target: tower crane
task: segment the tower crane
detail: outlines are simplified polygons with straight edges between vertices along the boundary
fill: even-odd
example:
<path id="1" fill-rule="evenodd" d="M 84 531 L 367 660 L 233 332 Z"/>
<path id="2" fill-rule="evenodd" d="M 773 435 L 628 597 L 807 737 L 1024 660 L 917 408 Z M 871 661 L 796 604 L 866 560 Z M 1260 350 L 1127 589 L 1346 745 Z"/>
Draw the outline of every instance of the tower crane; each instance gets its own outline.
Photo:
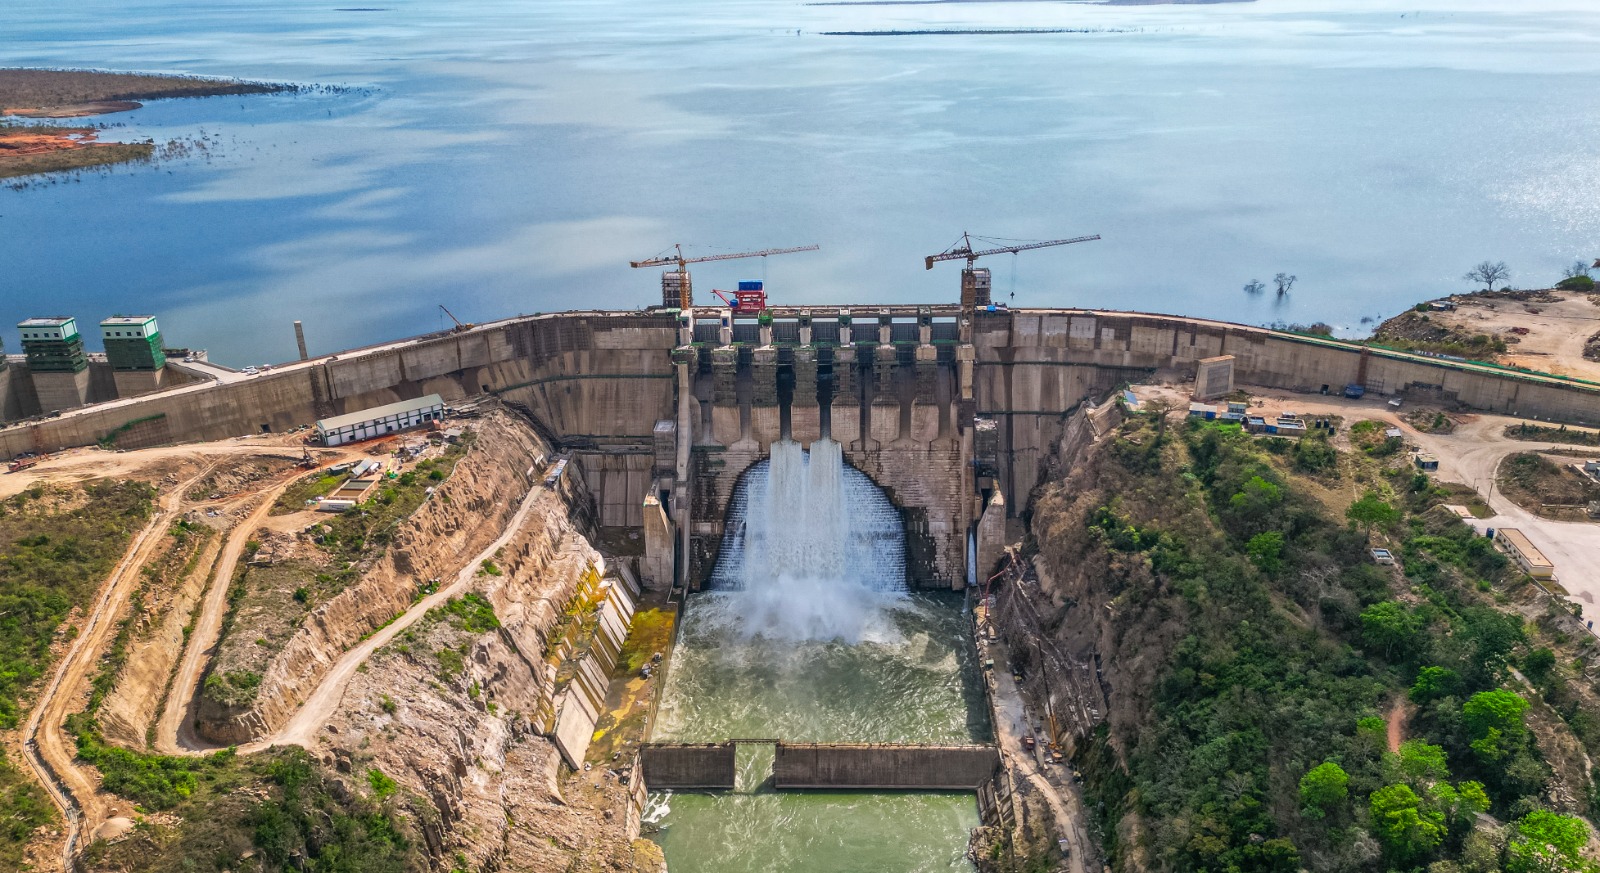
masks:
<path id="1" fill-rule="evenodd" d="M 961 241 L 945 251 L 925 258 L 925 268 L 930 271 L 937 262 L 963 259 L 967 262 L 962 274 L 961 302 L 964 310 L 970 311 L 981 306 L 987 306 L 990 301 L 990 275 L 988 269 L 975 267 L 975 263 L 980 257 L 1005 253 L 1015 254 L 1021 251 L 1101 240 L 1098 234 L 1072 238 L 1042 241 L 978 250 L 973 248 L 971 235 L 964 232 Z"/>
<path id="2" fill-rule="evenodd" d="M 692 308 L 693 296 L 690 278 L 686 265 L 694 263 L 748 258 L 819 250 L 819 245 L 769 249 L 747 252 L 718 254 L 695 257 L 684 257 L 681 244 L 674 244 L 674 254 L 630 262 L 630 267 L 637 268 L 659 266 L 671 266 L 676 268 L 662 273 L 663 307 L 685 310 Z M 739 294 L 735 309 L 756 311 L 765 307 L 765 294 L 757 287 Z"/>

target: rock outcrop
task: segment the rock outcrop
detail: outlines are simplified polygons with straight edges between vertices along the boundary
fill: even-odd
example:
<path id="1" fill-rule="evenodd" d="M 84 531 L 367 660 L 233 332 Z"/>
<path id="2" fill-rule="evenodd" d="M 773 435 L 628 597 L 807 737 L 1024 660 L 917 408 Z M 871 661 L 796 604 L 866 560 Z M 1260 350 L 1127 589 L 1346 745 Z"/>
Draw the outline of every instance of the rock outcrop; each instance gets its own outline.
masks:
<path id="1" fill-rule="evenodd" d="M 476 442 L 435 494 L 401 524 L 392 542 L 353 585 L 314 609 L 284 647 L 264 667 L 258 693 L 250 706 L 235 708 L 202 697 L 198 711 L 198 733 L 212 742 L 239 745 L 266 736 L 285 723 L 342 653 L 411 605 L 429 580 L 451 580 L 504 530 L 528 488 L 535 484 L 529 474 L 549 450 L 527 425 L 504 411 L 494 411 L 479 422 Z"/>

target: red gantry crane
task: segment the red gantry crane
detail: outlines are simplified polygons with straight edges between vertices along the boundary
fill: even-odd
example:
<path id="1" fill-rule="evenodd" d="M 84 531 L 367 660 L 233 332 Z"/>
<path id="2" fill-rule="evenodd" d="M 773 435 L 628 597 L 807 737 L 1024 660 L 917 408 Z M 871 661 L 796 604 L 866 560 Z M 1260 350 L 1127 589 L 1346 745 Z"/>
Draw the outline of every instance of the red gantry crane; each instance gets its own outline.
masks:
<path id="1" fill-rule="evenodd" d="M 967 262 L 962 274 L 962 290 L 961 299 L 963 308 L 968 310 L 989 304 L 991 286 L 989 272 L 986 268 L 975 268 L 975 262 L 981 257 L 1005 253 L 1015 254 L 1023 251 L 1100 240 L 1099 234 L 1072 238 L 1020 243 L 979 250 L 973 248 L 973 237 L 964 232 L 961 240 L 946 251 L 925 258 L 925 268 L 930 271 L 937 262 L 963 259 Z"/>
<path id="2" fill-rule="evenodd" d="M 687 310 L 693 307 L 693 293 L 687 265 L 693 263 L 749 258 L 819 250 L 819 245 L 769 249 L 747 252 L 718 254 L 695 257 L 684 257 L 681 244 L 674 244 L 674 254 L 629 262 L 632 268 L 671 266 L 676 269 L 662 273 L 663 307 Z M 760 283 L 741 283 L 741 290 L 735 293 L 736 299 L 731 301 L 721 292 L 715 292 L 739 312 L 756 312 L 765 308 L 765 293 L 760 287 L 749 288 L 743 287 Z"/>

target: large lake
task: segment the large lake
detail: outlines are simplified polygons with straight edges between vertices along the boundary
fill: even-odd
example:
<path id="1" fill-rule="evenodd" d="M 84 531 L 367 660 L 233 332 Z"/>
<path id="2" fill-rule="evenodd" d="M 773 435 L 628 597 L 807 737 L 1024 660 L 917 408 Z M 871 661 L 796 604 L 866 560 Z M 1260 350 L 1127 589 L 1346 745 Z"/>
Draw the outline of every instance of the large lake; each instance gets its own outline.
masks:
<path id="1" fill-rule="evenodd" d="M 1104 241 L 992 259 L 997 297 L 1025 305 L 1084 305 L 1215 316 L 1251 323 L 1328 321 L 1350 334 L 1420 298 L 1468 288 L 1458 277 L 1484 257 L 1510 262 L 1518 286 L 1547 286 L 1576 258 L 1600 256 L 1600 3 L 1587 0 L 1279 0 L 1210 6 L 1011 2 L 809 6 L 787 0 L 329 0 L 325 1 L 11 0 L 0 5 L 0 64 L 182 72 L 353 87 L 347 92 L 161 102 L 107 119 L 125 136 L 204 138 L 206 154 L 0 193 L 0 336 L 16 351 L 15 320 L 34 314 L 72 314 L 88 324 L 115 312 L 156 312 L 170 344 L 211 348 L 214 358 L 238 365 L 293 357 L 292 319 L 303 319 L 313 352 L 439 329 L 443 302 L 464 320 L 577 307 L 634 308 L 659 301 L 657 272 L 626 265 L 682 241 L 699 253 L 818 243 L 820 253 L 705 265 L 694 272 L 701 292 L 762 276 L 782 303 L 953 300 L 959 266 L 924 272 L 921 260 L 967 231 L 1014 239 L 1103 234 Z M 992 35 L 824 36 L 824 31 L 1064 27 L 1094 32 Z M 1240 286 L 1284 270 L 1300 277 L 1288 300 L 1244 295 Z"/>

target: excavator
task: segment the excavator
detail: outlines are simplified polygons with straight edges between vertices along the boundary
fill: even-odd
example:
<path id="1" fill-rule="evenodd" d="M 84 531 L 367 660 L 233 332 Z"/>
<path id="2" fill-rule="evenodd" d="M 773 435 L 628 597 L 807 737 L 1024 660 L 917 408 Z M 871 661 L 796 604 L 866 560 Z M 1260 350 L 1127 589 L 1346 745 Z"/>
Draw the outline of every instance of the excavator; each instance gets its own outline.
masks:
<path id="1" fill-rule="evenodd" d="M 464 323 L 454 316 L 452 312 L 442 304 L 439 304 L 439 308 L 455 323 L 452 332 L 457 333 L 465 332 L 470 330 L 476 325 L 473 323 Z"/>

